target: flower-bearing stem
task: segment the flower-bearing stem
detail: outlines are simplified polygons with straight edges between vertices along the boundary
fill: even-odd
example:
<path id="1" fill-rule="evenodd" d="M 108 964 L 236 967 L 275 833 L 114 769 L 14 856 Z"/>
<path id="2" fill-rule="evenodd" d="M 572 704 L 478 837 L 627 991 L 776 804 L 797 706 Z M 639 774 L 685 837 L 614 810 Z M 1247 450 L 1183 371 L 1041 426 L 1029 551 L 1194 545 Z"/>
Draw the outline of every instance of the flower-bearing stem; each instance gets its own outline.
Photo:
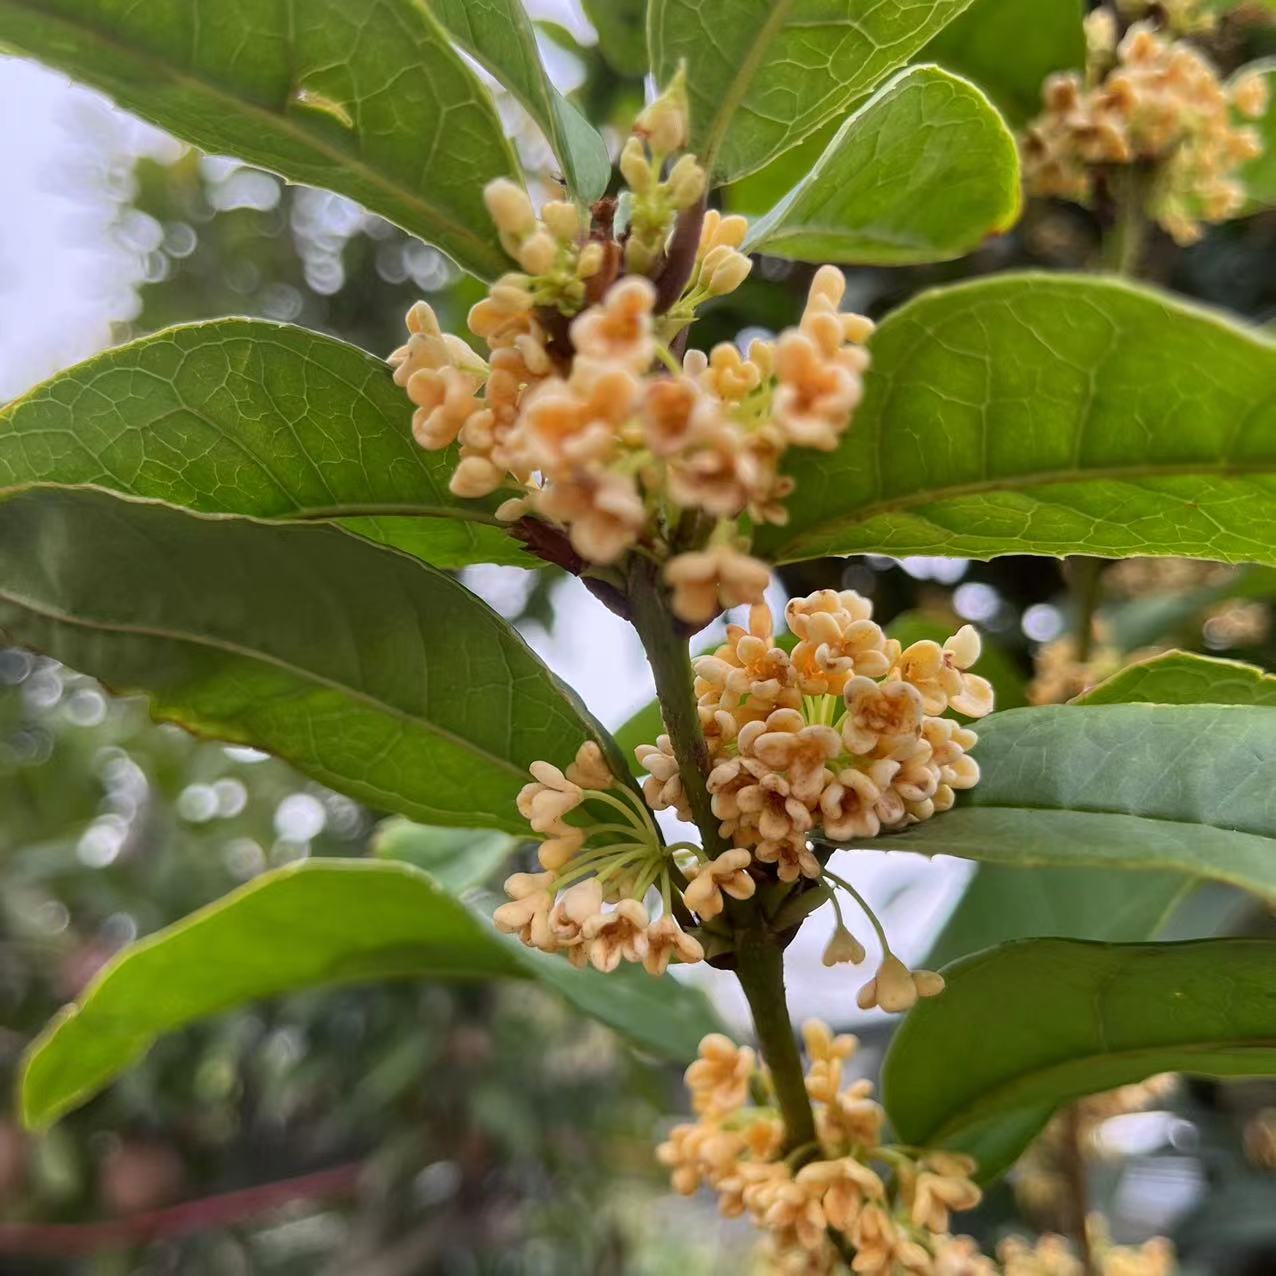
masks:
<path id="1" fill-rule="evenodd" d="M 710 759 L 700 726 L 693 689 L 693 675 L 685 639 L 680 636 L 666 602 L 659 578 L 660 567 L 639 555 L 632 555 L 629 576 L 629 598 L 633 621 L 651 665 L 661 711 L 678 762 L 680 777 L 706 852 L 714 859 L 728 848 L 718 832 L 718 818 L 713 814 L 706 782 Z"/>
<path id="2" fill-rule="evenodd" d="M 813 1112 L 806 1089 L 803 1066 L 788 1011 L 783 973 L 783 952 L 775 936 L 759 927 L 738 931 L 735 938 L 736 974 L 749 1004 L 756 1032 L 785 1128 L 785 1147 L 791 1151 L 806 1146 L 818 1148 Z"/>
<path id="3" fill-rule="evenodd" d="M 629 598 L 632 616 L 653 671 L 658 698 L 679 766 L 679 773 L 706 852 L 712 858 L 729 849 L 720 834 L 707 789 L 708 753 L 696 710 L 692 670 L 685 640 L 680 635 L 660 584 L 659 566 L 638 555 L 632 555 L 629 576 Z M 806 1090 L 804 1072 L 788 1009 L 783 974 L 783 950 L 778 937 L 766 927 L 757 909 L 740 906 L 728 909 L 728 920 L 743 913 L 751 923 L 735 930 L 735 971 L 750 1007 L 761 1052 L 770 1072 L 772 1085 L 784 1124 L 787 1151 L 817 1143 L 814 1116 Z"/>

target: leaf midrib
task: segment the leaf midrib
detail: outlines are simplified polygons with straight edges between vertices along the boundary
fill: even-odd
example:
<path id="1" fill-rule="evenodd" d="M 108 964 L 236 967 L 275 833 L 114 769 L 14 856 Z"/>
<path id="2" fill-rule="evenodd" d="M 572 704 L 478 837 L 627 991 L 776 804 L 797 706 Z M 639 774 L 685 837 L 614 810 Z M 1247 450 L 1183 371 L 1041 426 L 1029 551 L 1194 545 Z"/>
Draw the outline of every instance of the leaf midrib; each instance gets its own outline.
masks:
<path id="1" fill-rule="evenodd" d="M 1015 492 L 1036 487 L 1077 484 L 1108 479 L 1125 480 L 1200 476 L 1225 477 L 1276 476 L 1276 459 L 1249 464 L 1233 462 L 1188 462 L 1171 465 L 1128 465 L 1034 471 L 1012 476 L 1000 476 L 937 488 L 920 489 L 906 495 L 878 500 L 858 507 L 841 516 L 815 524 L 778 548 L 784 553 L 805 548 L 840 530 L 862 525 L 881 515 L 908 511 L 967 496 L 1003 492 Z"/>
<path id="2" fill-rule="evenodd" d="M 1187 876 L 1197 881 L 1216 881 L 1228 883 L 1259 897 L 1276 900 L 1276 885 L 1263 890 L 1253 876 L 1229 872 L 1221 864 L 1215 871 L 1205 872 L 1201 864 L 1186 860 L 1167 859 L 1162 855 L 1149 856 L 1123 864 L 1113 858 L 1087 854 L 1083 846 L 1074 857 L 1064 860 L 1028 851 L 1018 858 L 977 856 L 939 846 L 934 851 L 912 842 L 897 842 L 895 847 L 929 855 L 947 854 L 976 863 L 986 863 L 1011 867 L 1093 867 L 1133 873 L 1165 871 Z M 1162 823 L 1186 830 L 1207 828 L 1223 834 L 1272 842 L 1273 868 L 1276 876 L 1276 839 L 1264 834 L 1212 824 L 1118 811 L 1081 809 L 986 802 L 961 806 L 964 811 L 994 811 L 1026 814 L 1066 812 L 1071 815 L 1101 819 L 1114 818 L 1158 824 Z M 872 849 L 890 850 L 894 835 L 888 833 L 868 841 Z M 942 824 L 934 828 L 936 840 L 941 842 Z"/>
<path id="3" fill-rule="evenodd" d="M 106 50 L 115 50 L 149 67 L 159 76 L 179 85 L 190 86 L 223 104 L 270 123 L 290 139 L 318 153 L 337 167 L 357 173 L 372 186 L 421 212 L 427 220 L 432 220 L 478 250 L 479 257 L 496 252 L 491 244 L 462 221 L 455 220 L 439 206 L 424 199 L 419 193 L 391 183 L 357 155 L 334 148 L 317 135 L 301 129 L 284 113 L 233 95 L 213 82 L 174 67 L 160 58 L 126 43 L 90 23 L 47 13 L 30 0 L 0 0 L 4 6 L 25 11 L 44 23 L 83 34 Z M 21 49 L 25 56 L 38 58 L 37 54 Z M 129 107 L 129 112 L 141 114 L 140 110 Z M 161 129 L 167 126 L 152 119 Z M 114 91 L 106 90 L 113 98 Z"/>
<path id="4" fill-rule="evenodd" d="M 185 644 L 268 665 L 299 679 L 339 693 L 374 709 L 421 728 L 465 752 L 492 763 L 516 776 L 523 777 L 524 770 L 515 764 L 425 718 L 382 700 L 361 689 L 354 688 L 312 670 L 302 669 L 277 656 L 222 639 L 152 626 L 89 619 L 72 615 L 25 598 L 8 590 L 0 590 L 0 600 L 50 621 L 93 632 L 103 632 Z"/>
<path id="5" fill-rule="evenodd" d="M 787 19 L 795 0 L 774 0 L 770 16 L 758 30 L 756 37 L 729 88 L 707 134 L 703 163 L 705 170 L 711 174 L 715 171 L 718 155 L 733 117 L 746 96 L 761 65 L 771 40 Z"/>
<path id="6" fill-rule="evenodd" d="M 1117 1051 L 1097 1050 L 1035 1068 L 1024 1069 L 999 1082 L 995 1089 L 984 1091 L 976 1102 L 964 1105 L 960 1112 L 923 1137 L 926 1143 L 941 1143 L 972 1125 L 993 1117 L 1004 1116 L 1034 1106 L 1034 1101 L 1027 1100 L 1008 1106 L 999 1106 L 1002 1097 L 1012 1092 L 1024 1082 L 1066 1073 L 1069 1069 L 1092 1060 L 1115 1061 L 1136 1061 L 1146 1056 L 1173 1053 L 1194 1054 L 1231 1053 L 1251 1051 L 1276 1051 L 1276 1036 L 1223 1041 L 1217 1040 L 1174 1042 Z M 1058 1102 L 1043 1098 L 1035 1104 L 1059 1107 Z"/>

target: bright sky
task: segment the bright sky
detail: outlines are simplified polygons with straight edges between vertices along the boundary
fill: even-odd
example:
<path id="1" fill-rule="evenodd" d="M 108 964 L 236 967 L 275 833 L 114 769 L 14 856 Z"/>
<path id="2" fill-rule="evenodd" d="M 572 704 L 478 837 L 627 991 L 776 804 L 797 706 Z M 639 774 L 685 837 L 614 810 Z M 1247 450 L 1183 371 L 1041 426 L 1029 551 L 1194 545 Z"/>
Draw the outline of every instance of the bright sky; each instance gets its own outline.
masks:
<path id="1" fill-rule="evenodd" d="M 174 143 L 109 106 L 103 97 L 29 63 L 0 56 L 0 116 L 9 126 L 0 133 L 0 172 L 6 176 L 0 218 L 0 402 L 6 401 L 61 368 L 88 356 L 108 343 L 111 322 L 132 315 L 137 258 L 112 243 L 110 228 L 127 197 L 130 156 L 171 151 Z M 559 619 L 552 638 L 532 636 L 542 658 L 578 690 L 604 723 L 615 726 L 652 696 L 649 671 L 632 631 L 570 582 L 559 597 Z M 918 959 L 959 891 L 967 870 L 954 862 L 929 864 L 912 855 L 840 854 L 840 872 L 853 878 L 883 915 L 904 959 Z M 818 957 L 833 923 L 828 907 L 804 929 L 790 956 L 790 992 L 796 1016 L 819 1014 L 843 1024 L 865 1017 L 854 1006 L 854 992 L 871 970 L 824 969 Z M 519 586 L 499 569 L 480 569 L 466 581 L 499 605 L 498 594 Z M 733 979 L 702 968 L 731 1017 L 743 1017 L 744 1008 Z M 545 0 L 528 5 L 535 13 L 569 20 L 577 31 L 589 32 L 569 1 Z M 851 924 L 867 943 L 869 928 Z"/>

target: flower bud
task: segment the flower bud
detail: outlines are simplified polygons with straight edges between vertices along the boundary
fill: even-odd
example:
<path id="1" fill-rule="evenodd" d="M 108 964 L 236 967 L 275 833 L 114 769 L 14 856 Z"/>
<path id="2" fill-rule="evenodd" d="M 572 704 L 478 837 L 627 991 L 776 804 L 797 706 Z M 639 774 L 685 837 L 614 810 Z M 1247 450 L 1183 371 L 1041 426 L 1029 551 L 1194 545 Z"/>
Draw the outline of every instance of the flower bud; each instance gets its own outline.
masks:
<path id="1" fill-rule="evenodd" d="M 845 926 L 839 925 L 830 939 L 823 953 L 822 962 L 827 968 L 843 963 L 857 965 L 865 959 L 866 951 L 863 946 Z"/>
<path id="2" fill-rule="evenodd" d="M 550 233 L 557 239 L 565 243 L 574 241 L 581 229 L 579 211 L 576 205 L 569 201 L 550 201 L 541 209 L 541 217 Z"/>
<path id="3" fill-rule="evenodd" d="M 517 259 L 521 267 L 531 275 L 541 276 L 551 273 L 557 260 L 559 246 L 557 241 L 547 230 L 537 230 L 524 241 L 517 252 Z"/>
<path id="4" fill-rule="evenodd" d="M 667 179 L 671 201 L 675 208 L 685 209 L 695 204 L 703 195 L 706 184 L 706 174 L 693 155 L 683 155 L 672 168 Z"/>
<path id="5" fill-rule="evenodd" d="M 685 68 L 680 67 L 665 91 L 640 113 L 634 125 L 634 134 L 646 139 L 653 153 L 660 155 L 667 155 L 683 149 L 687 142 L 689 130 L 689 109 L 686 88 Z"/>
<path id="6" fill-rule="evenodd" d="M 593 277 L 601 268 L 603 263 L 605 250 L 603 244 L 597 241 L 592 241 L 584 245 L 580 252 L 577 263 L 576 272 L 578 278 L 585 279 Z"/>
<path id="7" fill-rule="evenodd" d="M 654 174 L 639 137 L 630 136 L 623 148 L 617 165 L 629 189 L 638 195 L 649 191 L 654 181 Z"/>
<path id="8" fill-rule="evenodd" d="M 535 229 L 536 219 L 531 202 L 526 192 L 514 182 L 504 178 L 498 178 L 489 183 L 484 190 L 484 200 L 495 225 L 503 233 L 519 239 L 529 234 Z"/>
<path id="9" fill-rule="evenodd" d="M 751 272 L 752 262 L 750 258 L 733 250 L 727 250 L 732 254 L 714 268 L 707 281 L 708 291 L 715 296 L 723 296 L 736 290 L 744 281 Z"/>

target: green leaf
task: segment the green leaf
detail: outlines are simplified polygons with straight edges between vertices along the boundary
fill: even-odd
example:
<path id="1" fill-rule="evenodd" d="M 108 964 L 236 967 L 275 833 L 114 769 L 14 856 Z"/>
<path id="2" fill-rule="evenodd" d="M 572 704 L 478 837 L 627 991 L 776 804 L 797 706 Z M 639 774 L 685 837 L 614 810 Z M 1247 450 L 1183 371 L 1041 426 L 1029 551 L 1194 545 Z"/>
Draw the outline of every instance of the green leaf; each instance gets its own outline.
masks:
<path id="1" fill-rule="evenodd" d="M 582 0 L 582 9 L 597 33 L 599 48 L 604 58 L 615 70 L 628 77 L 643 77 L 647 70 L 646 33 L 645 29 L 646 13 L 644 0 Z"/>
<path id="2" fill-rule="evenodd" d="M 920 5 L 910 0 L 881 0 L 865 5 L 829 4 L 827 0 L 734 0 L 729 4 L 707 4 L 697 0 L 651 0 L 648 10 L 648 43 L 657 82 L 667 83 L 685 62 L 691 106 L 692 147 L 715 179 L 725 184 L 756 170 L 799 142 L 913 57 L 941 29 L 967 7 L 971 0 L 936 0 Z"/>
<path id="3" fill-rule="evenodd" d="M 1174 650 L 1131 664 L 1089 690 L 1074 703 L 1088 705 L 1120 703 L 1197 704 L 1255 704 L 1276 706 L 1276 677 L 1253 665 Z"/>
<path id="4" fill-rule="evenodd" d="M 1017 143 L 999 115 L 975 85 L 930 65 L 902 71 L 845 121 L 816 163 L 778 205 L 752 227 L 746 250 L 800 261 L 895 265 L 948 260 L 972 251 L 990 234 L 1006 230 L 1017 218 L 1021 203 Z"/>
<path id="5" fill-rule="evenodd" d="M 1230 883 L 1276 900 L 1276 709 L 1259 706 L 1112 704 L 1092 707 L 1058 706 L 1010 710 L 981 722 L 976 752 L 983 777 L 953 810 L 911 828 L 862 844 L 876 849 L 907 850 L 1022 866 L 1093 866 L 1135 871 L 1173 871 Z"/>
<path id="6" fill-rule="evenodd" d="M 255 320 L 226 319 L 173 328 L 105 352 L 60 373 L 0 411 L 0 491 L 39 484 L 90 485 L 204 512 L 287 519 L 333 518 L 364 537 L 396 546 L 444 568 L 485 561 L 526 565 L 535 561 L 495 522 L 491 502 L 460 501 L 447 490 L 456 452 L 428 452 L 415 445 L 410 428 L 411 405 L 383 362 L 346 343 L 296 327 Z"/>
<path id="7" fill-rule="evenodd" d="M 936 969 L 964 956 L 1013 940 L 1048 936 L 1115 942 L 1135 942 L 1152 938 L 1196 882 L 1178 873 L 1149 871 L 1135 875 L 1096 868 L 1022 868 L 986 863 L 979 865 L 959 903 L 926 957 L 925 964 Z"/>
<path id="8" fill-rule="evenodd" d="M 546 136 L 572 190 L 584 201 L 593 202 L 605 192 L 611 173 L 611 163 L 601 136 L 553 86 L 541 61 L 532 24 L 521 0 L 431 0 L 430 8 L 459 44 L 513 94 Z"/>
<path id="9" fill-rule="evenodd" d="M 359 860 L 303 861 L 265 874 L 191 916 L 127 948 L 103 968 L 74 1005 L 64 1008 L 28 1050 L 21 1080 L 21 1117 L 29 1127 L 43 1127 L 87 1100 L 144 1055 L 159 1036 L 235 1006 L 305 988 L 401 978 L 540 978 L 576 1006 L 659 1054 L 680 1060 L 693 1056 L 698 1035 L 717 1026 L 702 997 L 670 980 L 654 980 L 639 969 L 629 969 L 618 978 L 575 970 L 560 956 L 550 977 L 540 958 L 500 935 L 421 872 L 405 864 Z"/>
<path id="10" fill-rule="evenodd" d="M 418 824 L 401 817 L 392 817 L 380 823 L 373 836 L 368 850 L 378 858 L 406 863 L 426 872 L 452 895 L 483 885 L 509 859 L 518 844 L 518 839 L 505 833 L 464 828 L 446 828 Z"/>
<path id="11" fill-rule="evenodd" d="M 488 94 L 454 48 L 426 5 L 418 0 L 295 0 L 287 4 L 237 0 L 0 0 L 0 46 L 30 56 L 106 93 L 123 107 L 209 152 L 236 156 L 296 182 L 332 189 L 437 246 L 480 277 L 492 278 L 509 268 L 482 201 L 482 187 L 494 177 L 518 175 L 518 161 Z"/>
<path id="12" fill-rule="evenodd" d="M 1083 0 L 976 0 L 924 49 L 923 56 L 978 83 L 1012 124 L 1020 126 L 1040 112 L 1042 84 L 1050 74 L 1084 67 L 1086 55 L 1082 18 Z"/>
<path id="13" fill-rule="evenodd" d="M 1055 275 L 1006 275 L 927 292 L 892 314 L 875 333 L 865 399 L 836 452 L 793 449 L 790 472 L 798 483 L 787 527 L 768 527 L 756 539 L 755 550 L 777 563 L 832 554 L 935 554 L 987 558 L 1010 553 L 1117 556 L 1172 554 L 1232 561 L 1276 562 L 1276 522 L 1270 515 L 1276 484 L 1276 343 L 1210 313 L 1119 281 Z"/>
<path id="14" fill-rule="evenodd" d="M 1254 72 L 1263 76 L 1267 79 L 1268 95 L 1267 108 L 1263 116 L 1256 120 L 1243 119 L 1239 122 L 1258 131 L 1263 143 L 1263 150 L 1258 156 L 1243 166 L 1238 176 L 1245 188 L 1247 199 L 1247 211 L 1254 212 L 1276 204 L 1276 58 L 1265 58 L 1243 66 L 1232 77 L 1233 81 Z"/>
<path id="15" fill-rule="evenodd" d="M 14 643 L 39 650 L 100 679 L 117 692 L 147 692 L 153 715 L 209 737 L 267 749 L 332 787 L 382 809 L 434 824 L 527 831 L 513 804 L 531 763 L 540 758 L 565 766 L 585 738 L 606 738 L 568 689 L 554 678 L 509 625 L 453 578 L 403 555 L 367 544 L 337 529 L 196 516 L 161 505 L 124 501 L 90 489 L 39 489 L 0 503 L 0 626 Z"/>
<path id="16" fill-rule="evenodd" d="M 1009 940 L 1043 935 L 1117 942 L 1148 940 L 1157 935 L 1181 902 L 1201 884 L 1198 878 L 1168 872 L 1146 871 L 1133 875 L 1118 870 L 1098 868 L 1020 867 L 981 863 L 927 958 L 927 963 L 939 967 L 957 958 Z M 1126 668 L 1078 699 L 1075 704 L 1160 702 L 1183 704 L 1218 703 L 1268 703 L 1269 684 L 1276 688 L 1276 680 L 1249 666 L 1175 651 Z"/>
<path id="17" fill-rule="evenodd" d="M 1276 941 L 1230 939 L 1174 944 L 1107 945 L 1051 939 L 1014 942 L 957 963 L 946 971 L 947 986 L 941 996 L 919 1003 L 895 1033 L 882 1068 L 883 1101 L 900 1140 L 912 1144 L 958 1147 L 984 1153 L 984 1170 L 996 1170 L 981 1142 L 996 1131 L 997 1157 L 1003 1164 L 1023 1147 L 1049 1112 L 1073 1099 L 1170 1071 L 1209 1077 L 1276 1075 Z M 952 1066 L 936 1069 L 936 1058 L 952 1060 Z"/>

